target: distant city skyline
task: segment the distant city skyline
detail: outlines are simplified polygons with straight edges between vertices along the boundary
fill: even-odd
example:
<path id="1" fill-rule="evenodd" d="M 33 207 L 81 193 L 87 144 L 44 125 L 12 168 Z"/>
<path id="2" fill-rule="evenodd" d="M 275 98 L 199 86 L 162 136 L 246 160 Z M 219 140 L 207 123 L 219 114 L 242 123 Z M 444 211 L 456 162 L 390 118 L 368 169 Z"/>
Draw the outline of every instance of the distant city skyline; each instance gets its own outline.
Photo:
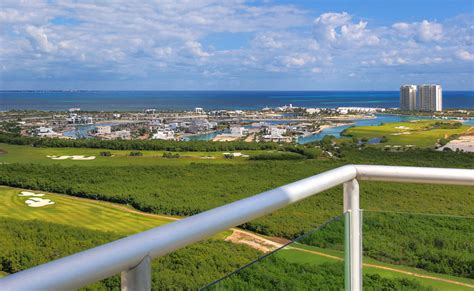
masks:
<path id="1" fill-rule="evenodd" d="M 127 1 L 102 2 L 46 1 L 25 2 L 4 0 L 0 14 L 0 90 L 18 89 L 65 90 L 319 90 L 397 90 L 401 84 L 441 84 L 444 90 L 474 90 L 474 10 L 472 1 L 426 1 L 391 0 L 387 1 L 367 0 L 361 3 L 340 0 L 330 1 L 247 1 L 243 0 L 221 1 L 208 0 L 143 2 Z"/>

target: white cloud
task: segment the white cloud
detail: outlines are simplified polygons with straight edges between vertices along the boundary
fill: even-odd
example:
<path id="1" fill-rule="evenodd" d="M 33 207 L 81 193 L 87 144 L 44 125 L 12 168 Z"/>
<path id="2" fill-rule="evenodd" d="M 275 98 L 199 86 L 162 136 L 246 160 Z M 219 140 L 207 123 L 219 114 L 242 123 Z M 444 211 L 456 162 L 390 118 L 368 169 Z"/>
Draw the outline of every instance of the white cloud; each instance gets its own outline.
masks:
<path id="1" fill-rule="evenodd" d="M 443 27 L 440 23 L 430 22 L 426 20 L 424 20 L 419 24 L 418 29 L 418 36 L 419 40 L 425 42 L 434 41 L 438 41 L 442 39 L 443 37 Z"/>
<path id="2" fill-rule="evenodd" d="M 414 39 L 419 42 L 426 42 L 439 41 L 443 39 L 443 25 L 439 23 L 435 22 L 430 22 L 426 20 L 421 21 L 423 22 L 406 23 L 402 22 L 393 24 L 392 27 L 398 36 L 415 38 Z"/>
<path id="3" fill-rule="evenodd" d="M 277 40 L 278 36 L 274 33 L 261 33 L 256 36 L 256 37 L 254 41 L 256 43 L 264 48 L 275 49 L 283 47 L 283 41 L 279 40 Z"/>
<path id="4" fill-rule="evenodd" d="M 49 42 L 44 28 L 40 27 L 36 27 L 31 25 L 27 25 L 25 31 L 26 29 L 26 32 L 29 36 L 32 41 L 33 46 L 38 49 L 44 52 L 50 52 L 54 50 L 55 49 L 54 45 Z"/>
<path id="5" fill-rule="evenodd" d="M 277 5 L 267 2 L 257 5 L 252 1 L 240 0 L 146 1 L 138 5 L 132 1 L 89 2 L 64 0 L 51 4 L 47 1 L 25 1 L 3 0 L 0 15 L 0 60 L 2 64 L 2 79 L 14 78 L 38 80 L 60 78 L 73 81 L 79 78 L 105 80 L 124 80 L 138 78 L 156 80 L 163 76 L 177 79 L 182 78 L 199 83 L 201 77 L 221 78 L 225 82 L 239 78 L 258 80 L 267 74 L 303 78 L 323 71 L 318 77 L 345 78 L 351 73 L 379 75 L 403 69 L 428 72 L 424 66 L 443 63 L 443 68 L 472 72 L 473 53 L 472 49 L 474 24 L 471 17 L 459 17 L 441 21 L 425 20 L 379 25 L 370 19 L 363 19 L 346 12 L 328 12 L 317 15 L 293 5 Z"/>
<path id="6" fill-rule="evenodd" d="M 320 45 L 351 46 L 375 45 L 379 42 L 379 38 L 368 29 L 367 28 L 367 22 L 361 20 L 357 23 L 352 23 L 352 16 L 345 12 L 340 13 L 325 13 L 316 18 L 314 22 L 313 35 Z"/>
<path id="7" fill-rule="evenodd" d="M 202 45 L 199 42 L 195 41 L 187 41 L 186 44 L 186 46 L 193 55 L 197 57 L 205 58 L 211 56 L 211 54 L 207 52 L 202 49 Z"/>
<path id="8" fill-rule="evenodd" d="M 466 61 L 474 61 L 474 54 L 466 50 L 461 49 L 456 52 L 456 57 L 461 60 Z"/>
<path id="9" fill-rule="evenodd" d="M 314 62 L 316 59 L 315 57 L 310 55 L 304 54 L 297 54 L 295 55 L 287 56 L 283 58 L 283 64 L 287 67 L 300 67 Z"/>

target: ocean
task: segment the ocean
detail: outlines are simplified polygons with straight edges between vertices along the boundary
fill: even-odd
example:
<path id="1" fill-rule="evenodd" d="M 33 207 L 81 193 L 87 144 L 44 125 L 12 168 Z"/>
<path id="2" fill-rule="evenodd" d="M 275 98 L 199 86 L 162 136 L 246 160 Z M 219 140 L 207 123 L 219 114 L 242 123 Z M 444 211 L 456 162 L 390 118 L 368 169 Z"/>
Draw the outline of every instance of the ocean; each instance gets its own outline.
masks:
<path id="1" fill-rule="evenodd" d="M 241 109 L 245 110 L 260 109 L 266 106 L 274 107 L 292 104 L 293 106 L 330 108 L 337 107 L 377 107 L 390 108 L 399 106 L 399 91 L 394 91 L 0 91 L 0 110 L 37 110 L 60 111 L 75 107 L 90 111 L 141 111 L 147 108 L 154 108 L 158 110 L 191 110 L 196 107 L 202 107 L 206 110 L 225 109 Z M 443 91 L 443 108 L 474 108 L 474 91 Z"/>

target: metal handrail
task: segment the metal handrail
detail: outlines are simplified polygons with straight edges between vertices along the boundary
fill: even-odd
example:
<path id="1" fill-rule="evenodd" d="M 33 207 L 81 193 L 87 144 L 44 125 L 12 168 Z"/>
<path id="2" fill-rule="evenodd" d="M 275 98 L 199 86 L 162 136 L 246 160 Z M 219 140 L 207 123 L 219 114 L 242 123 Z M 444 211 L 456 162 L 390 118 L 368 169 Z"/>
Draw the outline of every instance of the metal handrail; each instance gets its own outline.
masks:
<path id="1" fill-rule="evenodd" d="M 455 169 L 361 165 L 347 165 L 300 180 L 266 192 L 197 214 L 193 216 L 118 240 L 4 277 L 0 281 L 0 290 L 65 290 L 79 288 L 122 272 L 122 290 L 147 290 L 151 287 L 150 260 L 167 254 L 201 240 L 208 238 L 217 233 L 242 224 L 336 186 L 344 183 L 344 211 L 352 214 L 350 230 L 354 235 L 351 239 L 351 282 L 350 289 L 357 290 L 362 287 L 361 282 L 360 261 L 361 252 L 359 231 L 360 223 L 358 214 L 359 206 L 359 192 L 357 179 L 396 182 L 447 184 L 474 186 L 474 169 Z"/>

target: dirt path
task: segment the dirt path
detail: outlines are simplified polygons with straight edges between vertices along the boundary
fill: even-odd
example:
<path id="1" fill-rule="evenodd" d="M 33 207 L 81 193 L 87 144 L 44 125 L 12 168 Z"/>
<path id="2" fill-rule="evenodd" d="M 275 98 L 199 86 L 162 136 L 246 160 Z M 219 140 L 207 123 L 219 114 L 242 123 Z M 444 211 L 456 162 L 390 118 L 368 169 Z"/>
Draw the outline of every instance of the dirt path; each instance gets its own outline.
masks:
<path id="1" fill-rule="evenodd" d="M 232 228 L 233 232 L 232 235 L 229 236 L 224 240 L 239 244 L 244 244 L 261 251 L 267 253 L 277 249 L 283 246 L 282 244 L 273 241 L 258 235 L 249 232 L 234 228 Z"/>
<path id="2" fill-rule="evenodd" d="M 375 264 L 363 263 L 363 266 L 386 270 L 394 272 L 412 276 L 422 278 L 448 283 L 456 285 L 470 288 L 474 288 L 474 285 L 452 280 L 421 274 L 394 268 Z M 314 251 L 296 247 L 291 246 L 290 248 L 299 251 L 310 253 L 340 261 L 343 261 L 343 258 L 326 254 L 321 252 Z"/>
<path id="3" fill-rule="evenodd" d="M 254 140 L 255 136 L 255 134 L 253 133 L 251 134 L 250 135 L 246 137 L 244 141 L 247 142 L 252 142 Z"/>

